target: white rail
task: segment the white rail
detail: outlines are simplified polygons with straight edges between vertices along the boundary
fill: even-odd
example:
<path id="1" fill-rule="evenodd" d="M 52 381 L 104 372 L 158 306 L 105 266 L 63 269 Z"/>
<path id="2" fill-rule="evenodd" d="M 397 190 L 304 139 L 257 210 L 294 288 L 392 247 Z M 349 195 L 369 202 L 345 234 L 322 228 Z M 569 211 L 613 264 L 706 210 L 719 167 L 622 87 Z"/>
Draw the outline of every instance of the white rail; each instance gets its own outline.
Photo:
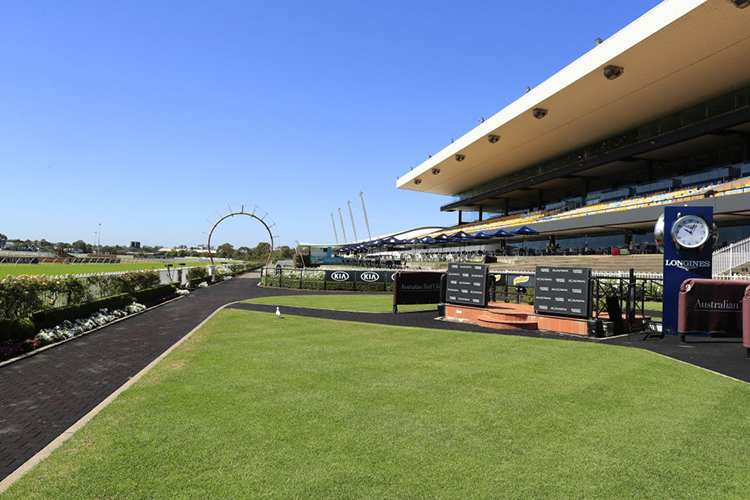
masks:
<path id="1" fill-rule="evenodd" d="M 750 262 L 750 238 L 746 238 L 714 252 L 713 255 L 713 274 L 718 275 L 730 272 L 737 267 Z"/>

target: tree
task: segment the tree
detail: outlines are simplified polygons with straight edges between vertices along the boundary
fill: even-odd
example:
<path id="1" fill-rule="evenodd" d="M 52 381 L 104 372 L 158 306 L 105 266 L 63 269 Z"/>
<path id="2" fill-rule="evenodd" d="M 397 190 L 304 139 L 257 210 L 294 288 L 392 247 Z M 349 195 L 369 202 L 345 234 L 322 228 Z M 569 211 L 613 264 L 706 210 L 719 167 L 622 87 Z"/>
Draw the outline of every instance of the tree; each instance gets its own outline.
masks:
<path id="1" fill-rule="evenodd" d="M 234 249 L 232 244 L 227 243 L 223 243 L 217 247 L 216 255 L 220 258 L 232 258 L 234 253 Z"/>
<path id="2" fill-rule="evenodd" d="M 240 246 L 235 252 L 235 258 L 242 260 L 249 260 L 251 252 L 250 248 L 246 246 Z"/>
<path id="3" fill-rule="evenodd" d="M 266 242 L 259 242 L 253 250 L 251 256 L 252 260 L 262 261 L 266 260 L 271 249 L 270 243 Z"/>

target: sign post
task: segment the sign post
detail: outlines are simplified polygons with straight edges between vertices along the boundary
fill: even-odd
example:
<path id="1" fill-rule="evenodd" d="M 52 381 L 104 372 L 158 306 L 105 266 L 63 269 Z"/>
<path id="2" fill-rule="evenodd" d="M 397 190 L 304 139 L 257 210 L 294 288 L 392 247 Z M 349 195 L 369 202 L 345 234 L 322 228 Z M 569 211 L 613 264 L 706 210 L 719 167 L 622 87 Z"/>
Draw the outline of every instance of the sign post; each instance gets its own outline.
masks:
<path id="1" fill-rule="evenodd" d="M 662 322 L 663 331 L 670 334 L 677 334 L 678 320 L 678 302 L 681 284 L 686 280 L 692 278 L 712 278 L 712 256 L 713 240 L 712 236 L 713 220 L 713 207 L 670 206 L 665 208 L 664 217 L 663 301 Z"/>

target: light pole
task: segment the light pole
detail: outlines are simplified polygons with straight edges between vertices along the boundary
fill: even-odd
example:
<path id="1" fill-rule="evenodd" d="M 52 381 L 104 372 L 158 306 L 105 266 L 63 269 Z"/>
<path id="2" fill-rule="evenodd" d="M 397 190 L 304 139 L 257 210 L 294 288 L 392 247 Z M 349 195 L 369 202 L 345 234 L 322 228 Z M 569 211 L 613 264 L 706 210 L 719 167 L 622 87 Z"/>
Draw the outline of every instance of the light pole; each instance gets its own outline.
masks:
<path id="1" fill-rule="evenodd" d="M 98 226 L 98 238 L 97 249 L 97 253 L 101 253 L 101 223 L 99 223 Z"/>

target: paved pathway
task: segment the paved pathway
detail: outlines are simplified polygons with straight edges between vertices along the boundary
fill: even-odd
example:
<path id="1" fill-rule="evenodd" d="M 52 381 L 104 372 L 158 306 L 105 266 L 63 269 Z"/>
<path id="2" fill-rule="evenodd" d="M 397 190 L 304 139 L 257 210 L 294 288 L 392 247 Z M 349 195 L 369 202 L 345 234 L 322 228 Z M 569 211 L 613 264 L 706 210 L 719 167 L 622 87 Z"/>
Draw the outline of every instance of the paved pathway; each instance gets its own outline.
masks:
<path id="1" fill-rule="evenodd" d="M 0 368 L 0 481 L 52 441 L 221 306 L 242 299 L 269 296 L 306 294 L 319 294 L 324 292 L 260 288 L 257 279 L 238 279 L 197 291 L 187 297 L 101 329 L 88 335 Z M 284 313 L 303 316 L 404 326 L 423 327 L 585 341 L 595 341 L 586 337 L 574 337 L 546 332 L 499 331 L 472 325 L 435 321 L 435 311 L 377 314 L 284 307 Z M 629 344 L 624 338 L 610 342 L 645 348 L 683 359 L 678 355 L 689 351 L 686 361 L 750 381 L 750 366 L 740 344 L 695 344 L 691 347 L 678 347 L 673 339 Z M 273 312 L 276 307 L 256 304 L 234 304 L 233 308 Z"/>

